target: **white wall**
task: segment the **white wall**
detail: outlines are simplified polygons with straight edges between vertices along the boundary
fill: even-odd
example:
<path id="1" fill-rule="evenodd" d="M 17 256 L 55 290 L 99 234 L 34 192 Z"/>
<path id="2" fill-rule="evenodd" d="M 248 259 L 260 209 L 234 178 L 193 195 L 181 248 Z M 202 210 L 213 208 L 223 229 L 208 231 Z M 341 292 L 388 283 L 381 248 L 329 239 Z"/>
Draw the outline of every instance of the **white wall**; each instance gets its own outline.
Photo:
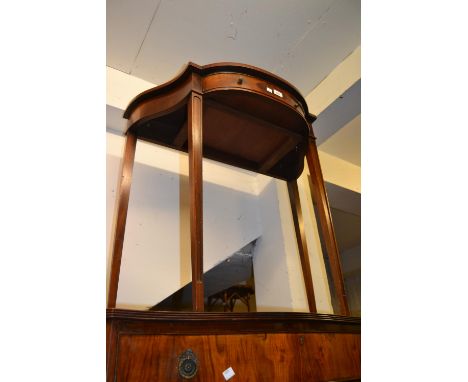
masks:
<path id="1" fill-rule="evenodd" d="M 259 203 L 260 217 L 263 224 L 263 233 L 255 248 L 253 259 L 257 311 L 293 311 L 293 296 L 289 283 L 289 271 L 286 256 L 285 239 L 283 235 L 277 188 L 277 180 L 270 179 L 259 195 Z"/>
<path id="2" fill-rule="evenodd" d="M 208 270 L 259 236 L 254 256 L 254 267 L 258 310 L 297 311 L 307 311 L 307 301 L 286 183 L 281 181 L 209 161 L 204 161 L 204 271 Z M 118 307 L 145 308 L 154 305 L 191 281 L 188 206 L 188 159 L 186 154 L 139 141 L 137 147 L 127 221 L 117 302 Z M 308 186 L 303 177 L 298 181 L 318 312 L 332 313 L 327 278 Z M 109 270 L 116 203 L 124 141 L 124 137 L 107 132 L 107 262 Z"/>
<path id="3" fill-rule="evenodd" d="M 129 204 L 117 302 L 119 307 L 145 307 L 153 305 L 191 281 L 188 210 L 188 182 L 186 176 L 145 163 L 148 149 L 161 157 L 167 156 L 178 157 L 179 168 L 184 168 L 188 159 L 187 156 L 150 144 L 138 142 Z M 205 271 L 262 234 L 257 205 L 257 196 L 252 193 L 240 191 L 211 182 L 204 181 L 204 267 Z M 111 243 L 114 224 L 115 206 L 121 163 L 121 157 L 124 141 L 123 137 L 108 133 L 107 138 L 108 149 L 107 160 L 107 217 L 108 269 L 110 264 Z M 237 181 L 244 182 L 249 175 L 242 171 L 238 174 L 232 169 L 225 169 L 225 176 L 234 181 L 233 176 L 237 176 Z M 204 165 L 204 171 L 211 168 L 214 164 Z M 216 169 L 222 173 L 224 169 Z"/>

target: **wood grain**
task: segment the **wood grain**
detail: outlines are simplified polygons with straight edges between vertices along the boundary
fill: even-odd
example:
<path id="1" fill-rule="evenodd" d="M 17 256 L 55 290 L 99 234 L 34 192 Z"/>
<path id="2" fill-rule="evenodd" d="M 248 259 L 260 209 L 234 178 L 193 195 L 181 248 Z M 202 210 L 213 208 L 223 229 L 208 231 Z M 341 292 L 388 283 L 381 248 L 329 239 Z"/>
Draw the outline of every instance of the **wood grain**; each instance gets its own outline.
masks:
<path id="1" fill-rule="evenodd" d="M 273 312 L 244 313 L 174 312 L 136 311 L 109 308 L 106 313 L 108 329 L 108 381 L 177 381 L 177 356 L 190 347 L 200 359 L 200 376 L 195 380 L 212 381 L 224 381 L 219 373 L 231 365 L 237 374 L 233 381 L 309 381 L 356 380 L 360 375 L 360 318 L 312 313 Z"/>
<path id="2" fill-rule="evenodd" d="M 222 372 L 231 366 L 236 374 L 232 381 L 327 381 L 338 378 L 360 377 L 360 336 L 351 334 L 308 333 L 302 334 L 279 333 L 275 334 L 264 333 L 262 334 L 236 335 L 214 335 L 190 336 L 156 335 L 151 336 L 122 334 L 119 338 L 119 352 L 117 358 L 118 370 L 115 381 L 180 381 L 184 380 L 178 375 L 178 356 L 187 349 L 192 349 L 199 361 L 199 371 L 192 381 L 223 381 Z"/>

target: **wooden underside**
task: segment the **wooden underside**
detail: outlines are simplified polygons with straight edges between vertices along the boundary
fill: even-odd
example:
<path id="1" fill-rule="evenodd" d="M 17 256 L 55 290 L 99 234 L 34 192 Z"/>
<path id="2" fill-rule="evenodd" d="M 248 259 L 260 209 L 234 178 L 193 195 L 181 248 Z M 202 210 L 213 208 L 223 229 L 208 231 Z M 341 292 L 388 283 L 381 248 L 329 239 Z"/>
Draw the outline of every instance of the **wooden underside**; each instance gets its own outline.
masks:
<path id="1" fill-rule="evenodd" d="M 139 312 L 108 310 L 107 315 L 108 345 L 108 381 L 183 381 L 178 372 L 179 355 L 188 349 L 192 350 L 199 362 L 198 372 L 192 381 L 223 381 L 223 372 L 231 366 L 235 374 L 231 381 L 315 381 L 360 380 L 360 320 L 355 318 L 305 313 L 230 313 L 226 314 L 210 313 Z"/>
<path id="2" fill-rule="evenodd" d="M 241 65 L 222 66 L 202 69 L 190 64 L 185 73 L 175 80 L 140 94 L 131 103 L 123 116 L 128 119 L 128 131 L 132 131 L 140 139 L 184 151 L 188 150 L 188 127 L 187 104 L 192 92 L 198 93 L 203 100 L 203 153 L 204 157 L 284 180 L 297 179 L 302 172 L 308 137 L 311 133 L 309 123 L 313 118 L 307 111 L 305 100 L 288 84 L 259 69 L 255 70 Z"/>

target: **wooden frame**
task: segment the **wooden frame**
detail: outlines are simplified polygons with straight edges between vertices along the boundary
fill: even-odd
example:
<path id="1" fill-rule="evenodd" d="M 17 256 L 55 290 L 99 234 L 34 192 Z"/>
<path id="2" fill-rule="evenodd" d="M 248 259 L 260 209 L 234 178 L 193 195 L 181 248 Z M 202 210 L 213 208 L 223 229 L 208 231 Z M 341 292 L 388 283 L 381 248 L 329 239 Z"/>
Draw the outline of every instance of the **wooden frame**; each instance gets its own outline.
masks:
<path id="1" fill-rule="evenodd" d="M 242 380 L 320 381 L 360 381 L 360 318 L 349 316 L 338 250 L 312 126 L 315 116 L 309 114 L 305 100 L 293 86 L 275 75 L 248 65 L 225 63 L 202 66 L 190 63 L 181 74 L 169 82 L 140 94 L 130 103 L 124 115 L 128 122 L 110 274 L 106 330 L 106 359 L 107 381 L 147 381 L 180 380 L 180 353 L 189 347 L 199 357 L 200 369 L 193 381 L 217 380 L 227 365 L 233 366 Z M 203 157 L 261 173 L 286 181 L 310 313 L 216 313 L 204 312 L 203 255 Z M 192 312 L 159 312 L 116 309 L 117 293 L 136 144 L 139 139 L 187 152 L 189 159 L 190 228 L 192 279 Z M 318 314 L 317 310 L 297 180 L 303 170 L 306 159 L 311 173 L 311 191 L 319 213 L 318 219 L 331 265 L 333 282 L 340 304 L 340 315 Z"/>
<path id="2" fill-rule="evenodd" d="M 167 83 L 140 94 L 131 102 L 124 115 L 128 120 L 128 126 L 120 191 L 109 288 L 108 308 L 115 308 L 133 164 L 137 138 L 189 152 L 190 215 L 193 310 L 198 313 L 204 311 L 203 280 L 203 259 L 202 160 L 204 156 L 281 179 L 287 180 L 290 201 L 310 313 L 317 311 L 298 190 L 296 180 L 302 171 L 306 156 L 313 183 L 311 191 L 318 207 L 320 224 L 331 265 L 333 282 L 338 295 L 341 315 L 349 315 L 339 255 L 312 127 L 315 116 L 308 113 L 307 104 L 295 87 L 275 75 L 248 65 L 225 63 L 202 66 L 190 63 L 178 77 Z M 222 115 L 227 121 L 223 131 L 209 123 Z M 230 134 L 234 137 L 241 136 L 238 140 L 229 140 L 223 145 L 223 138 L 221 134 Z M 260 136 L 264 138 L 259 143 L 254 139 Z M 246 149 L 246 140 L 252 147 Z M 236 155 L 236 148 L 242 154 Z M 158 133 L 164 130 L 166 135 Z M 168 133 L 173 128 L 172 135 Z M 171 123 L 167 120 L 178 121 Z"/>

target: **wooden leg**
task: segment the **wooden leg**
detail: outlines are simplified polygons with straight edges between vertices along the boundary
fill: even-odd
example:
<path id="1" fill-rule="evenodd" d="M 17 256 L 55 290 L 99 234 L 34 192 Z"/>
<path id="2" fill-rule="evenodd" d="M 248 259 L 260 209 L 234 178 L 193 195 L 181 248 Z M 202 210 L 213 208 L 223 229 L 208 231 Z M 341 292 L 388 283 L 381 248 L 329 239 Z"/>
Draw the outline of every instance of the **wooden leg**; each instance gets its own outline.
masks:
<path id="1" fill-rule="evenodd" d="M 335 236 L 331 215 L 329 204 L 324 184 L 323 176 L 320 165 L 315 139 L 310 136 L 307 154 L 306 156 L 311 176 L 312 183 L 311 192 L 317 206 L 320 224 L 325 244 L 329 259 L 334 286 L 339 303 L 341 315 L 349 316 L 349 309 L 347 301 L 342 273 L 338 247 Z"/>
<path id="2" fill-rule="evenodd" d="M 202 97 L 199 93 L 192 92 L 188 105 L 188 142 L 189 164 L 190 211 L 191 252 L 192 278 L 192 298 L 193 310 L 200 312 L 204 311 L 203 261 L 203 210 L 202 202 L 203 198 L 202 189 L 202 147 L 203 143 L 202 138 Z"/>
<path id="3" fill-rule="evenodd" d="M 118 204 L 117 218 L 113 249 L 111 270 L 110 275 L 108 299 L 108 308 L 115 308 L 117 295 L 121 261 L 123 246 L 126 222 L 129 199 L 130 190 L 133 168 L 137 137 L 134 133 L 128 131 L 126 138 L 125 149 L 123 159 L 123 164 L 121 181 Z"/>
<path id="4" fill-rule="evenodd" d="M 306 241 L 303 219 L 297 183 L 295 180 L 287 182 L 288 186 L 289 196 L 293 218 L 295 230 L 299 253 L 305 285 L 309 308 L 309 311 L 313 313 L 317 313 L 315 298 L 308 252 Z"/>

